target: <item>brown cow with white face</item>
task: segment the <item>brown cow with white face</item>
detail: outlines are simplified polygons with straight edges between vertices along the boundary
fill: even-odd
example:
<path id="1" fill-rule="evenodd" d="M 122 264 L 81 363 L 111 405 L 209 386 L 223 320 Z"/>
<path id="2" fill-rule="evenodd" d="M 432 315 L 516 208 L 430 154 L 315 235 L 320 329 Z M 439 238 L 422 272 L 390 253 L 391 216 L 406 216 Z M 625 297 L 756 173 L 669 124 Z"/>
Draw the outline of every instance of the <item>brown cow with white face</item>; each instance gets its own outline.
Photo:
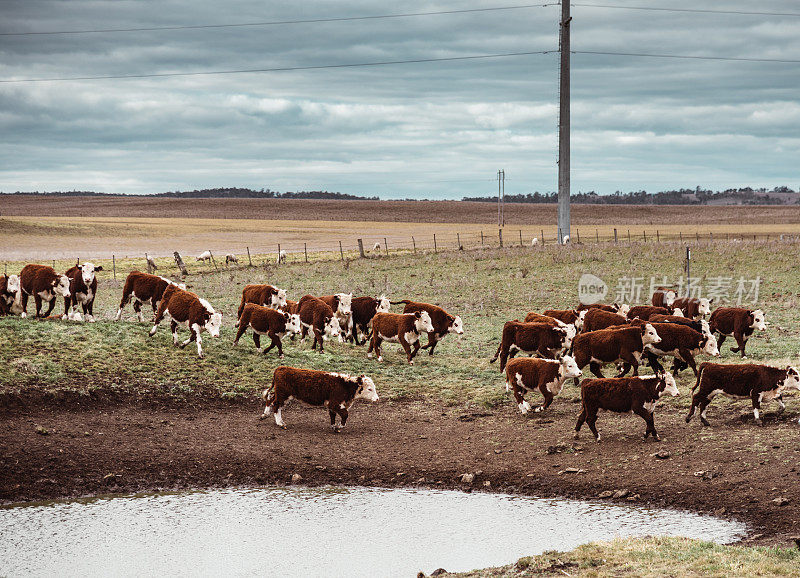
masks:
<path id="1" fill-rule="evenodd" d="M 566 379 L 580 377 L 581 373 L 572 357 L 565 356 L 555 360 L 532 358 L 519 358 L 511 359 L 506 366 L 506 391 L 512 391 L 522 414 L 526 414 L 532 409 L 524 398 L 525 392 L 539 390 L 544 398 L 544 402 L 533 411 L 537 412 L 544 411 L 552 403 L 554 396 L 559 394 Z"/>
<path id="2" fill-rule="evenodd" d="M 634 375 L 638 375 L 638 369 L 645 345 L 659 343 L 661 339 L 653 326 L 649 323 L 645 323 L 640 326 L 614 327 L 600 330 L 580 333 L 573 341 L 573 354 L 578 367 L 582 369 L 588 364 L 592 373 L 598 377 L 604 377 L 601 371 L 602 364 L 611 363 L 627 363 L 633 367 Z"/>
<path id="3" fill-rule="evenodd" d="M 494 362 L 500 357 L 500 371 L 504 370 L 509 357 L 513 358 L 518 351 L 529 355 L 538 354 L 544 357 L 554 359 L 568 351 L 573 341 L 569 336 L 570 332 L 564 327 L 560 327 L 547 323 L 524 323 L 514 320 L 505 323 L 502 332 L 501 341 L 495 354 L 490 363 Z"/>
<path id="4" fill-rule="evenodd" d="M 324 340 L 328 337 L 342 339 L 340 324 L 332 308 L 320 299 L 311 295 L 304 295 L 298 303 L 297 310 L 301 324 L 301 335 L 304 340 L 308 334 L 310 328 L 314 335 L 312 350 L 319 344 L 319 353 L 324 353 Z"/>
<path id="5" fill-rule="evenodd" d="M 567 310 L 561 310 L 549 309 L 542 312 L 543 315 L 555 318 L 567 324 L 571 324 L 575 326 L 577 332 L 582 331 L 584 318 L 586 313 L 588 310 L 585 309 L 581 311 L 569 309 Z"/>
<path id="6" fill-rule="evenodd" d="M 658 344 L 645 344 L 644 354 L 650 365 L 656 373 L 663 373 L 664 369 L 657 359 L 661 357 L 672 356 L 676 362 L 673 368 L 673 373 L 677 376 L 678 372 L 685 367 L 691 367 L 695 375 L 698 375 L 694 357 L 702 353 L 715 357 L 720 356 L 716 340 L 713 335 L 702 333 L 682 324 L 674 323 L 661 323 L 651 322 L 661 340 Z M 640 326 L 647 323 L 639 319 L 635 319 L 630 324 Z M 623 376 L 629 367 L 625 364 L 621 373 Z"/>
<path id="7" fill-rule="evenodd" d="M 67 270 L 65 274 L 70 278 L 70 293 L 69 297 L 65 297 L 65 311 L 61 319 L 69 319 L 80 320 L 80 314 L 77 310 L 78 303 L 82 307 L 84 319 L 88 322 L 94 322 L 93 311 L 93 305 L 97 291 L 97 280 L 95 274 L 98 271 L 102 271 L 102 266 L 97 266 L 90 262 L 86 262 L 81 265 L 76 264 L 75 266 Z"/>
<path id="8" fill-rule="evenodd" d="M 278 309 L 286 305 L 286 290 L 277 288 L 267 284 L 252 284 L 247 286 L 243 289 L 241 302 L 237 314 L 237 321 L 235 325 L 238 327 L 239 319 L 246 303 L 254 303 L 258 305 L 265 306 L 275 309 Z"/>
<path id="9" fill-rule="evenodd" d="M 181 289 L 175 285 L 169 285 L 164 292 L 163 296 L 154 320 L 154 324 L 149 333 L 151 337 L 156 333 L 158 326 L 165 316 L 170 317 L 174 345 L 183 348 L 191 342 L 196 340 L 198 357 L 203 358 L 201 333 L 205 330 L 213 337 L 219 338 L 222 319 L 222 313 L 216 312 L 212 306 L 204 299 L 200 298 L 195 294 Z M 177 328 L 180 323 L 191 330 L 191 336 L 179 344 L 177 333 Z"/>
<path id="10" fill-rule="evenodd" d="M 626 316 L 597 308 L 587 310 L 584 320 L 582 332 L 589 332 L 617 326 L 625 326 L 630 322 Z"/>
<path id="11" fill-rule="evenodd" d="M 281 338 L 287 334 L 296 334 L 301 332 L 301 325 L 299 315 L 257 305 L 249 302 L 244 306 L 237 333 L 233 343 L 234 346 L 238 345 L 238 341 L 248 328 L 253 328 L 253 340 L 257 348 L 258 352 L 262 352 L 260 342 L 260 335 L 267 335 L 271 341 L 270 345 L 262 353 L 266 355 L 273 347 L 277 346 L 280 360 L 284 357 L 282 349 Z"/>
<path id="12" fill-rule="evenodd" d="M 654 291 L 651 300 L 653 306 L 659 307 L 672 308 L 675 300 L 677 296 L 674 290 L 666 287 L 657 287 Z"/>
<path id="13" fill-rule="evenodd" d="M 331 307 L 339 321 L 341 331 L 345 333 L 349 327 L 352 313 L 352 293 L 339 293 L 335 294 L 318 297 Z"/>
<path id="14" fill-rule="evenodd" d="M 363 345 L 366 341 L 372 325 L 372 320 L 377 313 L 386 313 L 390 312 L 390 300 L 382 295 L 377 298 L 369 296 L 365 296 L 353 298 L 351 305 L 351 314 L 346 332 L 346 337 L 348 341 L 352 341 L 359 345 Z M 359 332 L 364 336 L 363 340 L 359 342 Z"/>
<path id="15" fill-rule="evenodd" d="M 186 285 L 182 283 L 175 283 L 167 278 L 146 273 L 135 270 L 129 273 L 124 284 L 123 293 L 115 321 L 120 321 L 124 307 L 133 299 L 133 308 L 136 313 L 139 323 L 144 321 L 141 309 L 142 303 L 150 301 L 154 316 L 160 304 L 164 292 L 169 285 L 175 285 L 182 289 L 186 290 Z"/>
<path id="16" fill-rule="evenodd" d="M 364 399 L 371 402 L 380 400 L 374 383 L 367 375 L 353 376 L 345 374 L 281 366 L 275 369 L 271 387 L 263 392 L 262 397 L 265 401 L 266 406 L 261 419 L 274 413 L 275 423 L 281 428 L 286 429 L 281 413 L 284 405 L 292 397 L 313 406 L 325 406 L 329 412 L 331 427 L 336 434 L 346 425 L 350 408 L 356 399 Z M 340 418 L 340 425 L 335 422 L 337 414 Z"/>
<path id="17" fill-rule="evenodd" d="M 580 304 L 576 309 L 578 312 L 593 309 L 601 309 L 608 312 L 615 313 L 626 316 L 630 308 L 629 304 L 620 304 L 616 302 L 612 304 L 602 304 L 598 303 L 592 304 Z"/>
<path id="18" fill-rule="evenodd" d="M 727 336 L 734 336 L 738 346 L 730 350 L 735 353 L 739 352 L 742 358 L 746 358 L 745 349 L 746 343 L 755 330 L 766 331 L 765 313 L 759 309 L 754 310 L 750 309 L 731 307 L 718 307 L 712 314 L 709 320 L 709 328 L 712 333 L 719 333 L 718 343 L 720 347 Z"/>
<path id="19" fill-rule="evenodd" d="M 630 308 L 627 314 L 627 318 L 630 320 L 637 318 L 647 321 L 653 314 L 669 315 L 673 312 L 669 308 L 645 305 L 638 305 Z"/>
<path id="20" fill-rule="evenodd" d="M 374 352 L 379 362 L 383 361 L 380 344 L 384 341 L 399 343 L 403 348 L 407 356 L 408 363 L 413 365 L 413 358 L 419 349 L 418 344 L 421 332 L 430 333 L 433 329 L 433 325 L 429 314 L 425 311 L 419 311 L 409 314 L 377 313 L 373 318 L 373 326 L 372 337 L 368 348 L 367 357 L 371 358 Z M 413 345 L 417 345 L 412 351 Z"/>
<path id="21" fill-rule="evenodd" d="M 403 313 L 427 312 L 430 317 L 433 329 L 428 332 L 428 340 L 425 346 L 420 348 L 429 350 L 429 355 L 433 355 L 437 343 L 447 335 L 451 333 L 462 336 L 464 332 L 463 323 L 460 317 L 451 315 L 442 308 L 438 306 L 426 303 L 406 300 L 402 300 L 394 303 L 399 304 L 405 304 Z M 420 347 L 419 341 L 415 346 L 415 353 Z"/>
<path id="22" fill-rule="evenodd" d="M 671 306 L 672 308 L 681 310 L 684 316 L 692 319 L 699 320 L 711 313 L 711 304 L 714 299 L 700 298 L 694 298 L 685 297 L 675 299 Z"/>
<path id="23" fill-rule="evenodd" d="M 23 318 L 27 316 L 27 303 L 29 296 L 33 296 L 36 310 L 36 317 L 48 317 L 54 308 L 57 295 L 66 298 L 70 295 L 70 281 L 67 276 L 58 274 L 52 267 L 34 264 L 28 264 L 21 271 L 20 278 L 22 313 Z M 48 311 L 43 315 L 41 313 L 42 301 L 49 302 Z"/>
<path id="24" fill-rule="evenodd" d="M 0 277 L 0 315 L 7 315 L 11 313 L 21 313 L 21 297 L 20 280 L 18 275 L 9 275 L 5 274 Z"/>
<path id="25" fill-rule="evenodd" d="M 690 410 L 686 418 L 687 424 L 691 419 L 697 407 L 700 411 L 700 420 L 704 426 L 710 425 L 706 418 L 707 406 L 716 395 L 721 394 L 735 398 L 749 398 L 752 402 L 754 419 L 757 424 L 762 425 L 760 414 L 761 402 L 776 400 L 782 412 L 785 408 L 781 393 L 788 389 L 800 389 L 800 374 L 793 365 L 782 369 L 763 365 L 752 364 L 728 365 L 705 362 L 700 365 L 696 385 L 691 389 L 694 393 Z"/>
<path id="26" fill-rule="evenodd" d="M 597 412 L 601 409 L 618 413 L 635 413 L 646 421 L 647 427 L 644 437 L 645 441 L 651 433 L 655 441 L 660 441 L 654 425 L 653 414 L 658 401 L 663 394 L 678 396 L 679 392 L 673 376 L 669 374 L 662 375 L 622 378 L 585 379 L 581 384 L 581 397 L 582 407 L 575 429 L 575 438 L 578 439 L 580 430 L 585 421 L 599 444 L 600 436 L 596 428 Z"/>

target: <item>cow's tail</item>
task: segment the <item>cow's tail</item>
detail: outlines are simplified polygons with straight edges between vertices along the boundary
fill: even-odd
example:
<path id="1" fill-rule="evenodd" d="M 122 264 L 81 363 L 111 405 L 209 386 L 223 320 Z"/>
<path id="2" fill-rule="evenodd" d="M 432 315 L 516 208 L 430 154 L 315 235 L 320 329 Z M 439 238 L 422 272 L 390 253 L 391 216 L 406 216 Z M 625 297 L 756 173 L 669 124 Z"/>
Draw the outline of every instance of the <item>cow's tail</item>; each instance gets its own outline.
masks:
<path id="1" fill-rule="evenodd" d="M 493 363 L 497 360 L 500 355 L 500 354 L 502 347 L 502 339 L 501 337 L 501 341 L 494 356 L 489 360 L 489 363 Z"/>
<path id="2" fill-rule="evenodd" d="M 243 310 L 247 301 L 245 295 L 243 290 L 241 302 L 237 313 L 237 320 L 234 327 L 238 327 L 240 323 Z"/>
<path id="3" fill-rule="evenodd" d="M 390 301 L 390 304 L 396 305 L 403 304 L 407 304 L 411 303 L 411 301 L 406 299 L 405 300 L 395 301 Z"/>
<path id="4" fill-rule="evenodd" d="M 704 369 L 706 368 L 707 364 L 708 363 L 704 362 L 700 364 L 698 368 L 698 372 L 696 382 L 691 391 L 693 392 L 699 387 Z"/>

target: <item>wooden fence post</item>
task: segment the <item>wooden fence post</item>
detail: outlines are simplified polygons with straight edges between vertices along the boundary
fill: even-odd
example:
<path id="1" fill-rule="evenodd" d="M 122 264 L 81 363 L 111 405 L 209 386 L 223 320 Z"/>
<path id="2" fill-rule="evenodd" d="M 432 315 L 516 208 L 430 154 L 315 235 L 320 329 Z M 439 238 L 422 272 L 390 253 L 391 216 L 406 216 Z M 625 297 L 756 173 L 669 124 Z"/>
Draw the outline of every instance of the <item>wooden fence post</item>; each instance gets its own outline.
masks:
<path id="1" fill-rule="evenodd" d="M 212 264 L 214 265 L 215 271 L 218 271 L 218 268 L 215 261 L 213 254 L 209 250 L 209 252 L 211 256 Z"/>
<path id="2" fill-rule="evenodd" d="M 277 263 L 279 264 L 282 262 L 281 257 L 281 246 L 279 242 L 277 245 L 277 247 L 278 253 L 277 251 L 278 256 Z"/>
<path id="3" fill-rule="evenodd" d="M 112 265 L 113 277 L 115 281 L 116 279 L 116 272 L 115 261 L 115 257 L 112 253 Z"/>
<path id="4" fill-rule="evenodd" d="M 681 243 L 683 242 L 682 237 L 682 231 L 679 231 L 679 239 Z"/>
<path id="5" fill-rule="evenodd" d="M 344 261 L 343 250 L 342 246 L 342 242 L 340 241 L 339 240 L 339 244 L 340 250 L 341 260 Z"/>
<path id="6" fill-rule="evenodd" d="M 388 257 L 389 253 L 388 248 L 388 243 L 387 238 L 384 238 L 384 243 L 386 256 Z"/>
<path id="7" fill-rule="evenodd" d="M 627 234 L 629 245 L 631 242 L 631 238 L 630 231 L 628 228 L 627 233 Z"/>
<path id="8" fill-rule="evenodd" d="M 308 263 L 307 245 L 308 244 L 304 242 L 304 250 L 305 262 Z"/>
<path id="9" fill-rule="evenodd" d="M 180 271 L 183 276 L 188 276 L 188 271 L 179 253 L 176 250 L 173 255 L 176 263 Z"/>
<path id="10" fill-rule="evenodd" d="M 596 229 L 596 243 L 599 244 L 599 231 L 600 230 Z"/>
<path id="11" fill-rule="evenodd" d="M 436 239 L 436 235 L 434 232 L 433 236 L 434 246 L 435 253 L 438 253 L 438 251 Z"/>
<path id="12" fill-rule="evenodd" d="M 482 230 L 480 231 L 481 241 L 481 245 L 483 248 L 484 244 L 484 235 Z"/>
<path id="13" fill-rule="evenodd" d="M 660 239 L 659 232 L 657 229 L 656 233 L 657 237 L 657 243 L 660 243 Z"/>
<path id="14" fill-rule="evenodd" d="M 577 243 L 580 244 L 580 238 L 579 229 L 576 228 Z"/>
<path id="15" fill-rule="evenodd" d="M 462 249 L 462 246 L 460 240 L 460 234 L 461 233 L 457 232 L 457 247 L 458 249 Z"/>
<path id="16" fill-rule="evenodd" d="M 503 242 L 502 229 L 499 229 L 499 247 L 502 248 L 503 248 Z"/>
<path id="17" fill-rule="evenodd" d="M 710 242 L 713 243 L 713 232 L 710 232 Z"/>
<path id="18" fill-rule="evenodd" d="M 56 263 L 54 259 L 53 261 L 53 269 L 57 268 L 56 267 Z"/>
<path id="19" fill-rule="evenodd" d="M 646 232 L 646 230 L 643 230 L 643 240 L 646 244 L 647 241 Z"/>
<path id="20" fill-rule="evenodd" d="M 252 267 L 252 262 L 250 253 L 249 248 L 249 246 L 245 248 L 247 248 L 247 252 L 248 258 L 249 266 Z"/>
<path id="21" fill-rule="evenodd" d="M 416 248 L 414 236 L 412 236 L 412 245 L 414 254 L 416 254 Z"/>
<path id="22" fill-rule="evenodd" d="M 523 241 L 522 234 L 522 230 L 519 231 L 520 247 L 523 247 Z"/>
<path id="23" fill-rule="evenodd" d="M 699 232 L 696 231 L 696 241 L 699 245 L 700 238 L 699 240 Z"/>
<path id="24" fill-rule="evenodd" d="M 617 230 L 618 229 L 614 228 L 614 243 L 616 244 L 618 241 L 618 237 Z"/>
<path id="25" fill-rule="evenodd" d="M 360 258 L 365 258 L 364 248 L 363 245 L 363 239 L 359 238 L 357 240 L 359 251 Z"/>

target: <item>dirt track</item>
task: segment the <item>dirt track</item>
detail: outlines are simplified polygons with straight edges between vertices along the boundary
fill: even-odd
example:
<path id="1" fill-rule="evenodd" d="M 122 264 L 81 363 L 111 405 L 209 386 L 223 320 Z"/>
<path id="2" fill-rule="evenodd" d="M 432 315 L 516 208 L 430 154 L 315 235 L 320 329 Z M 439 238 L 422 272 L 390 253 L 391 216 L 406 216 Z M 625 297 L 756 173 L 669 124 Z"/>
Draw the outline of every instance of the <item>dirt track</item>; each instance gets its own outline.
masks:
<path id="1" fill-rule="evenodd" d="M 665 406 L 655 418 L 664 442 L 641 442 L 642 424 L 638 418 L 601 416 L 602 444 L 596 444 L 587 430 L 579 442 L 573 442 L 571 432 L 576 406 L 568 397 L 556 400 L 554 413 L 525 419 L 509 404 L 497 410 L 476 413 L 420 402 L 384 402 L 371 406 L 358 403 L 344 432 L 336 436 L 327 429 L 327 412 L 294 404 L 283 413 L 289 430 L 277 429 L 272 420 L 258 421 L 260 406 L 218 403 L 195 406 L 142 405 L 101 401 L 87 406 L 53 410 L 53 403 L 3 409 L 0 416 L 0 500 L 10 502 L 107 493 L 198 487 L 247 486 L 289 482 L 294 472 L 302 476 L 301 484 L 344 484 L 482 488 L 490 481 L 491 490 L 545 496 L 594 497 L 603 490 L 626 489 L 641 496 L 635 502 L 732 516 L 750 524 L 753 542 L 790 544 L 789 537 L 800 532 L 800 442 L 770 448 L 760 463 L 752 460 L 751 422 L 736 416 L 704 431 L 694 422 L 688 431 L 677 411 Z M 797 413 L 788 411 L 784 417 L 767 414 L 765 428 L 796 427 Z M 460 474 L 479 472 L 473 484 L 460 483 Z M 777 506 L 771 501 L 780 495 L 790 498 L 789 505 Z M 666 460 L 650 455 L 662 450 L 670 453 Z M 699 470 L 713 473 L 711 479 L 696 474 Z M 49 433 L 37 433 L 38 425 Z M 564 472 L 575 467 L 580 473 Z"/>

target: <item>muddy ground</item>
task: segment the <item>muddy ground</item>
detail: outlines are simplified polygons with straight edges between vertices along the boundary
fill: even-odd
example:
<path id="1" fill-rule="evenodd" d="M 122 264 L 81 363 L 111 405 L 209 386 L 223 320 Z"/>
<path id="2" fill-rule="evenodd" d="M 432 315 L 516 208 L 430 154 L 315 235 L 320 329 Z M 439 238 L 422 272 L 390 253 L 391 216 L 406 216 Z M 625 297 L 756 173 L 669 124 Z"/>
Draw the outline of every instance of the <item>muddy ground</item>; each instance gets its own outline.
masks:
<path id="1" fill-rule="evenodd" d="M 507 492 L 553 497 L 595 498 L 605 490 L 627 490 L 631 494 L 616 501 L 680 508 L 736 518 L 750 524 L 748 543 L 793 545 L 791 537 L 800 533 L 800 440 L 755 449 L 750 433 L 755 427 L 744 406 L 741 412 L 708 412 L 714 426 L 703 430 L 696 421 L 686 427 L 682 410 L 664 405 L 655 417 L 663 442 L 641 441 L 644 425 L 638 417 L 601 415 L 598 425 L 604 440 L 598 445 L 586 428 L 576 443 L 571 436 L 578 405 L 570 394 L 555 402 L 552 413 L 525 418 L 509 403 L 497 409 L 476 412 L 419 401 L 382 401 L 371 406 L 358 402 L 344 431 L 336 436 L 327 427 L 327 412 L 295 403 L 283 411 L 288 430 L 279 430 L 271 419 L 258 421 L 261 408 L 256 402 L 142 402 L 103 399 L 88 402 L 34 400 L 9 402 L 0 412 L 0 501 L 7 503 L 87 495 L 169 489 L 288 484 L 295 473 L 303 478 L 297 483 L 425 487 Z M 762 431 L 797 427 L 797 412 L 790 409 L 782 415 L 767 413 Z M 471 484 L 460 481 L 463 473 L 477 474 Z M 772 501 L 784 497 L 790 500 L 783 506 Z"/>

